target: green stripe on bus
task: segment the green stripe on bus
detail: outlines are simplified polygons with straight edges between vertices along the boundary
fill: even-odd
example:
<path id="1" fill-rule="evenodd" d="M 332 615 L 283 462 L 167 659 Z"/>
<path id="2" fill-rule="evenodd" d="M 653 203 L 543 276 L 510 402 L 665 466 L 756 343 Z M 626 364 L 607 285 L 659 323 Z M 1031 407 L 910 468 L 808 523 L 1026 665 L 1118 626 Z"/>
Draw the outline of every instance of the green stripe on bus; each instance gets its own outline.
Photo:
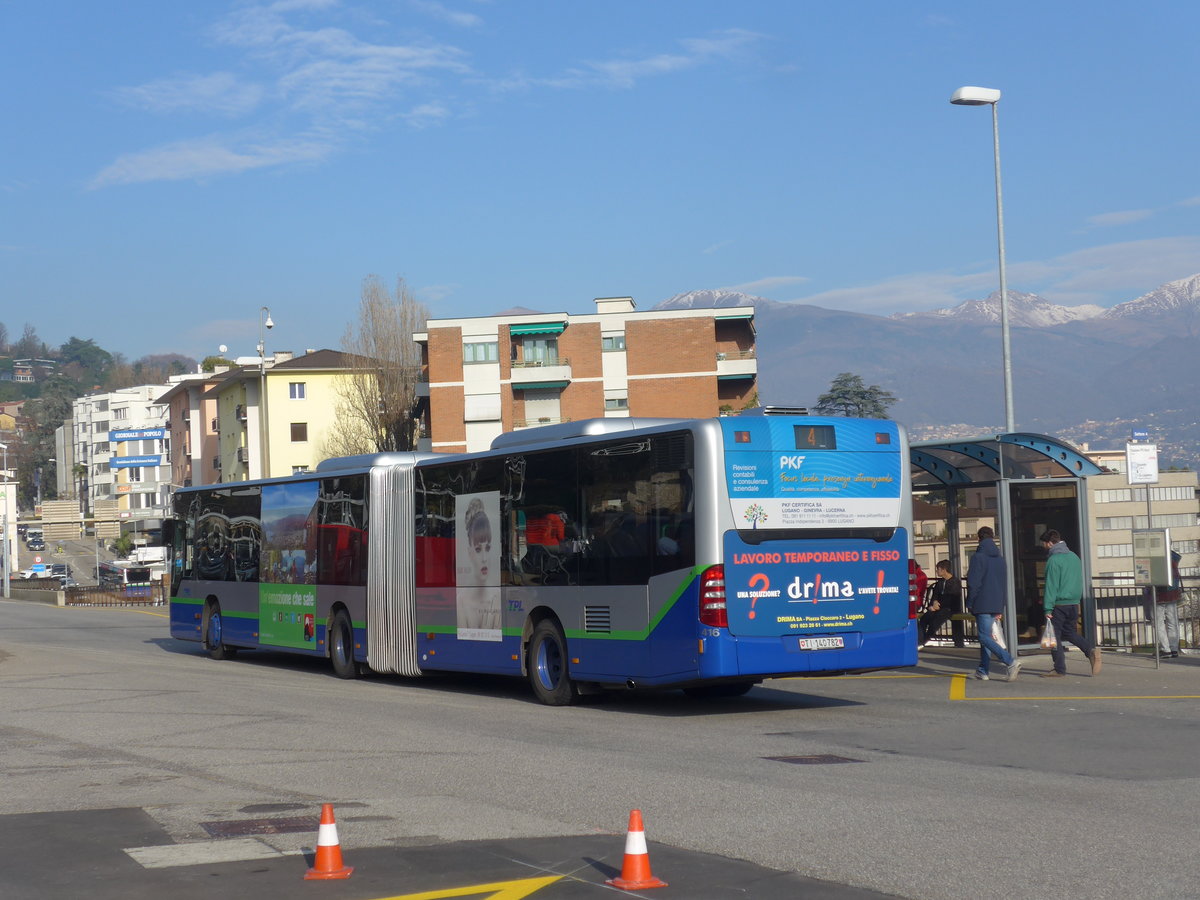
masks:
<path id="1" fill-rule="evenodd" d="M 637 630 L 602 632 L 594 632 L 578 629 L 568 629 L 565 633 L 567 637 L 609 640 L 645 640 L 688 589 L 694 579 L 709 566 L 697 566 L 680 583 L 668 602 L 663 605 L 645 629 Z M 435 626 L 433 627 L 422 627 L 417 630 L 422 633 L 455 636 L 458 630 L 456 626 Z M 504 637 L 520 637 L 523 633 L 523 629 L 506 628 L 501 630 Z"/>

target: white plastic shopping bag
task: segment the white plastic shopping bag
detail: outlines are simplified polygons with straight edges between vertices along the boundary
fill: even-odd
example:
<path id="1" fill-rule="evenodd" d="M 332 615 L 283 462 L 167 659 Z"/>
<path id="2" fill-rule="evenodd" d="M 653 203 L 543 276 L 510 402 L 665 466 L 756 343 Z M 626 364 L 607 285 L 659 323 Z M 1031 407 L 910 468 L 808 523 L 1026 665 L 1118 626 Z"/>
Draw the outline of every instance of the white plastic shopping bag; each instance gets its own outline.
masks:
<path id="1" fill-rule="evenodd" d="M 1041 641 L 1041 647 L 1044 649 L 1052 649 L 1056 648 L 1058 643 L 1055 634 L 1051 617 L 1047 616 L 1044 630 Z"/>
<path id="2" fill-rule="evenodd" d="M 993 619 L 992 628 L 992 635 L 993 641 L 1003 648 L 1007 649 L 1002 622 L 998 619 Z"/>

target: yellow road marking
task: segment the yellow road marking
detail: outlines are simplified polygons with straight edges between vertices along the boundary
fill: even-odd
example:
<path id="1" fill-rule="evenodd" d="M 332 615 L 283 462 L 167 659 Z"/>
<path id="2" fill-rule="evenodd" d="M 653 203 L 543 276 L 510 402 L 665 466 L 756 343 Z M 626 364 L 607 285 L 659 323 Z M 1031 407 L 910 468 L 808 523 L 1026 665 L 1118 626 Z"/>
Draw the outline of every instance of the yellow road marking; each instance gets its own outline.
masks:
<path id="1" fill-rule="evenodd" d="M 949 699 L 953 701 L 966 699 L 965 693 L 966 687 L 966 675 L 952 675 L 949 693 Z"/>
<path id="2" fill-rule="evenodd" d="M 1042 695 L 1041 696 L 985 697 L 959 698 L 974 701 L 1011 700 L 1071 700 L 1075 701 L 1092 700 L 1161 700 L 1200 699 L 1200 695 L 1102 695 L 1052 696 Z"/>
<path id="3" fill-rule="evenodd" d="M 520 900 L 529 896 L 542 888 L 560 880 L 563 876 L 555 875 L 462 887 L 382 898 L 378 900 L 447 900 L 451 898 L 482 897 L 482 900 Z"/>
<path id="4" fill-rule="evenodd" d="M 966 697 L 966 685 L 968 676 L 959 674 L 951 675 L 951 682 L 948 699 L 952 701 L 1045 701 L 1121 700 L 1161 700 L 1200 699 L 1200 695 L 1076 695 L 1000 696 Z"/>

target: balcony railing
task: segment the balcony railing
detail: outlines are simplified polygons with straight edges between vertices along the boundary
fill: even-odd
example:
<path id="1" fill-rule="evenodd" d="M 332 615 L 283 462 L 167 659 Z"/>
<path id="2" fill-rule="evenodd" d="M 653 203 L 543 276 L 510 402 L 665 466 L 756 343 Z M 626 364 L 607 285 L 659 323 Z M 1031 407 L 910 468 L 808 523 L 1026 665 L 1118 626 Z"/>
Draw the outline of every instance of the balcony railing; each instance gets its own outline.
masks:
<path id="1" fill-rule="evenodd" d="M 716 362 L 756 359 L 756 350 L 751 349 L 749 350 L 740 350 L 716 352 Z"/>
<path id="2" fill-rule="evenodd" d="M 570 367 L 570 358 L 561 357 L 542 360 L 517 360 L 512 362 L 511 367 L 515 369 L 537 368 L 560 367 Z"/>

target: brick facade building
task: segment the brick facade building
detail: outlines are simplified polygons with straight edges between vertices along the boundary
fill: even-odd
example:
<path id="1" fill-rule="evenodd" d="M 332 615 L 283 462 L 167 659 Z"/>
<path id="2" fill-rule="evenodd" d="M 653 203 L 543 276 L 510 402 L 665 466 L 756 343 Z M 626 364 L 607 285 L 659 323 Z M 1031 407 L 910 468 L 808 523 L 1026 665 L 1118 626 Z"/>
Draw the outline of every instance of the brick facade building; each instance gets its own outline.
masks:
<path id="1" fill-rule="evenodd" d="M 637 312 L 632 297 L 596 298 L 596 313 L 580 315 L 562 313 L 428 320 L 425 333 L 416 335 L 427 372 L 428 400 L 421 447 L 444 453 L 484 450 L 499 433 L 547 424 L 599 417 L 711 417 L 756 404 L 757 368 L 752 307 L 738 307 Z"/>

